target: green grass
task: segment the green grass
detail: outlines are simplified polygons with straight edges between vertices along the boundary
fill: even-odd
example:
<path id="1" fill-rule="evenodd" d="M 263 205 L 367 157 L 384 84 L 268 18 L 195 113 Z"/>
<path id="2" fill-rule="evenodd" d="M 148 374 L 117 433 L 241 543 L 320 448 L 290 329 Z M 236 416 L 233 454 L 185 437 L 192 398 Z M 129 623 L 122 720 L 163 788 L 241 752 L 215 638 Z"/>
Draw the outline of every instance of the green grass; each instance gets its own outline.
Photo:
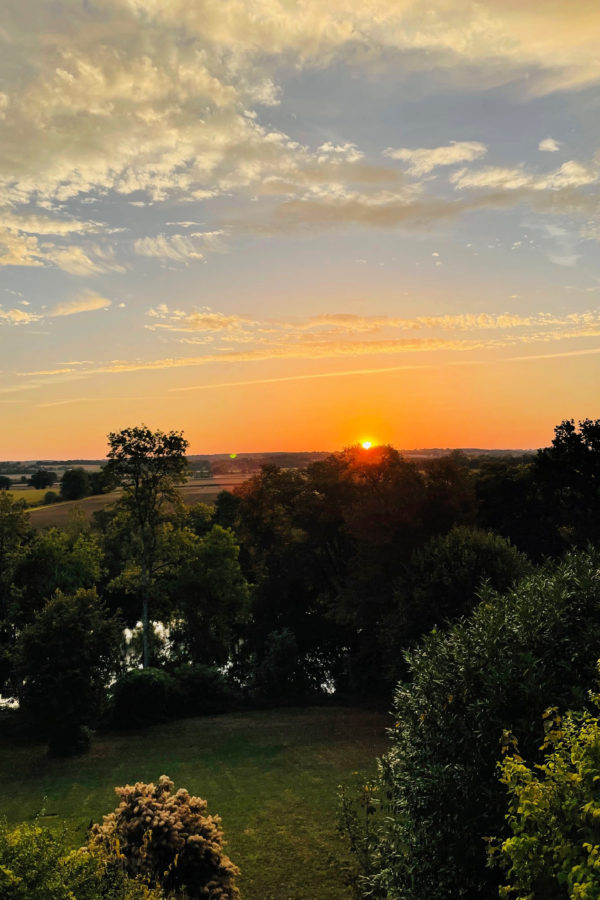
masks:
<path id="1" fill-rule="evenodd" d="M 343 708 L 311 708 L 251 712 L 178 721 L 131 734 L 103 734 L 96 738 L 88 755 L 68 760 L 48 759 L 43 746 L 23 747 L 0 741 L 0 810 L 11 822 L 30 819 L 44 809 L 44 823 L 66 820 L 75 846 L 85 841 L 85 828 L 115 807 L 114 785 L 155 780 L 163 773 L 209 802 L 209 812 L 221 814 L 229 854 L 242 871 L 240 886 L 245 900 L 336 900 L 349 897 L 334 861 L 346 853 L 335 832 L 337 784 L 353 781 L 353 772 L 373 773 L 375 756 L 384 751 L 387 718 L 379 713 Z"/>

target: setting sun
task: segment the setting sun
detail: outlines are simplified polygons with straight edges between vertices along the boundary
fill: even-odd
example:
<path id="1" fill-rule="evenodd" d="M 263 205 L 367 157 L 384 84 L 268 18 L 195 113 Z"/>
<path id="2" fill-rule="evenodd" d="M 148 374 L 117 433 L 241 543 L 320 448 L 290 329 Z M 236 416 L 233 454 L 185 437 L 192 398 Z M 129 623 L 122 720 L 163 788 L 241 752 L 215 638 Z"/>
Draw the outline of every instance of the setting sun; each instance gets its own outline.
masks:
<path id="1" fill-rule="evenodd" d="M 361 442 L 361 445 L 363 449 L 367 450 L 371 448 L 372 446 L 372 442 L 368 440 Z"/>

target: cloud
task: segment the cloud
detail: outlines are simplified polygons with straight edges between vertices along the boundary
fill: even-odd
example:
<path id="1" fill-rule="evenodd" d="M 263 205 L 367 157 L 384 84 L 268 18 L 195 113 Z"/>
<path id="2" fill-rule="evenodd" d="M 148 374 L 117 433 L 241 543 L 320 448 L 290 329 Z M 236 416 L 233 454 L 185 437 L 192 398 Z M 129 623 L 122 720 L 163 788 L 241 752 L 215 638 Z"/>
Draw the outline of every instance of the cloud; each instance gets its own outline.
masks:
<path id="1" fill-rule="evenodd" d="M 111 306 L 111 300 L 100 296 L 91 292 L 86 292 L 74 300 L 62 302 L 53 307 L 47 314 L 52 317 L 60 317 L 103 309 L 106 309 Z"/>
<path id="2" fill-rule="evenodd" d="M 540 175 L 528 172 L 523 167 L 515 168 L 490 166 L 479 169 L 462 168 L 450 176 L 450 182 L 459 190 L 467 188 L 479 188 L 512 191 L 526 188 L 533 192 L 554 191 L 584 187 L 596 184 L 600 181 L 600 167 L 599 163 L 584 164 L 570 159 L 554 171 Z"/>
<path id="3" fill-rule="evenodd" d="M 198 343 L 207 347 L 205 353 L 193 356 L 171 356 L 154 359 L 122 359 L 90 363 L 86 361 L 64 363 L 59 367 L 21 374 L 33 377 L 75 374 L 107 374 L 195 367 L 213 364 L 293 359 L 331 359 L 348 357 L 381 356 L 445 351 L 456 352 L 501 350 L 510 347 L 600 336 L 600 308 L 562 314 L 544 312 L 523 316 L 510 313 L 490 314 L 462 314 L 443 316 L 423 316 L 407 319 L 384 316 L 360 316 L 342 313 L 311 317 L 295 322 L 254 321 L 235 316 L 228 316 L 205 309 L 189 313 L 162 305 L 150 311 L 150 317 L 159 321 L 153 327 L 175 332 L 197 332 L 200 339 L 181 339 L 186 343 Z"/>
<path id="4" fill-rule="evenodd" d="M 419 148 L 415 149 L 401 148 L 387 148 L 384 152 L 384 156 L 408 163 L 407 170 L 409 174 L 421 177 L 428 174 L 437 167 L 449 166 L 482 158 L 487 152 L 487 145 L 474 141 L 458 142 L 453 142 L 447 145 L 434 148 Z"/>
<path id="5" fill-rule="evenodd" d="M 217 312 L 213 312 L 208 308 L 187 313 L 182 310 L 170 310 L 166 304 L 162 304 L 157 307 L 149 309 L 148 314 L 151 318 L 161 320 L 145 326 L 151 330 L 162 329 L 179 332 L 229 332 L 254 325 L 252 321 L 237 315 L 227 315 Z"/>
<path id="6" fill-rule="evenodd" d="M 207 232 L 193 232 L 189 235 L 181 234 L 168 235 L 160 234 L 154 237 L 147 237 L 139 239 L 133 243 L 136 254 L 161 260 L 186 264 L 192 260 L 203 260 L 206 256 L 207 252 L 223 250 L 223 244 L 220 239 L 224 234 L 223 230 Z"/>
<path id="7" fill-rule="evenodd" d="M 116 262 L 113 247 L 103 247 L 97 244 L 88 243 L 81 245 L 45 240 L 48 235 L 57 236 L 59 240 L 72 235 L 83 235 L 109 229 L 97 222 L 82 222 L 71 218 L 57 219 L 35 214 L 16 215 L 9 210 L 0 208 L 0 266 L 19 266 L 36 267 L 51 264 L 72 275 L 91 275 L 109 271 L 124 271 L 123 267 Z"/>
<path id="8" fill-rule="evenodd" d="M 478 67 L 508 81 L 527 69 L 533 91 L 564 89 L 600 81 L 600 68 L 594 36 L 600 25 L 600 10 L 588 0 L 579 0 L 540 11 L 535 4 L 516 4 L 498 0 L 476 5 L 469 0 L 432 0 L 425 13 L 418 0 L 367 0 L 359 5 L 352 0 L 305 0 L 300 7 L 277 0 L 200 0 L 192 5 L 184 0 L 106 0 L 99 11 L 91 4 L 72 4 L 64 17 L 42 0 L 32 0 L 13 12 L 3 34 L 3 57 L 8 75 L 0 99 L 0 186 L 9 202 L 56 201 L 113 191 L 130 197 L 130 202 L 209 196 L 237 187 L 259 184 L 262 178 L 302 165 L 303 150 L 283 133 L 261 125 L 255 109 L 278 103 L 280 92 L 275 80 L 280 72 L 343 61 L 356 66 L 390 58 L 410 67 L 413 57 L 453 71 Z M 483 146 L 469 140 L 430 150 L 397 150 L 416 172 L 475 158 Z M 315 163 L 358 163 L 363 152 L 351 142 L 327 140 L 310 155 Z M 130 196 L 142 190 L 144 198 Z"/>
<path id="9" fill-rule="evenodd" d="M 559 151 L 561 145 L 558 141 L 551 137 L 547 137 L 546 139 L 541 140 L 538 146 L 538 150 L 545 152 L 555 152 Z"/>
<path id="10" fill-rule="evenodd" d="M 28 312 L 22 309 L 14 308 L 5 310 L 0 306 L 0 322 L 16 325 L 23 325 L 38 321 L 42 317 L 36 314 Z"/>

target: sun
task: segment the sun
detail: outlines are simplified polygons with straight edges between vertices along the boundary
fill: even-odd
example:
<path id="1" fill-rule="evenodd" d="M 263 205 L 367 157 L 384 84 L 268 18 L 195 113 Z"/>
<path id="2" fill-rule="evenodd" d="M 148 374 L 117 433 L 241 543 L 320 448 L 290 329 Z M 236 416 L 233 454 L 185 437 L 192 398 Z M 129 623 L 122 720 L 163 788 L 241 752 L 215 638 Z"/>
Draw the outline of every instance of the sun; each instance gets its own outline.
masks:
<path id="1" fill-rule="evenodd" d="M 363 449 L 368 450 L 372 447 L 372 443 L 370 440 L 366 440 L 361 442 L 361 445 Z"/>

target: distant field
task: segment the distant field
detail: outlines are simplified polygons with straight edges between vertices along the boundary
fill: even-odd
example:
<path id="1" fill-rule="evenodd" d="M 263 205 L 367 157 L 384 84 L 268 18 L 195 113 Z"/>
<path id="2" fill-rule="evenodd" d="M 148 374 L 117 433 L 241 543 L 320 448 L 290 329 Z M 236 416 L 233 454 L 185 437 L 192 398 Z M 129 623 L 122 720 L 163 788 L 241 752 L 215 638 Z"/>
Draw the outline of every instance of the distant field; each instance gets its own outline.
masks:
<path id="1" fill-rule="evenodd" d="M 75 508 L 80 509 L 90 521 L 94 513 L 110 505 L 119 497 L 119 491 L 106 494 L 93 496 L 76 501 L 63 502 L 31 510 L 30 515 L 32 525 L 37 528 L 57 527 L 61 528 L 66 526 Z M 225 475 L 218 478 L 192 481 L 182 486 L 181 491 L 184 502 L 189 505 L 201 502 L 213 505 L 219 492 L 230 489 L 246 480 L 249 476 L 243 475 Z M 36 502 L 40 502 L 46 491 L 29 491 L 13 492 L 13 496 L 26 496 L 27 500 L 29 494 L 41 494 Z"/>
<path id="2" fill-rule="evenodd" d="M 0 741 L 0 770 L 11 775 L 0 780 L 0 808 L 11 823 L 32 818 L 43 809 L 47 815 L 41 821 L 49 824 L 66 818 L 74 846 L 82 844 L 89 821 L 97 821 L 117 805 L 112 787 L 141 780 L 154 781 L 163 773 L 209 802 L 209 812 L 221 814 L 230 856 L 242 870 L 241 889 L 244 900 L 341 900 L 350 896 L 340 877 L 336 862 L 344 852 L 335 830 L 336 790 L 341 782 L 351 782 L 359 771 L 373 774 L 375 757 L 385 749 L 387 717 L 375 712 L 341 708 L 312 708 L 250 712 L 180 721 L 130 734 L 103 734 L 96 739 L 88 756 L 64 760 L 48 759 L 42 746 L 23 747 Z"/>
<path id="3" fill-rule="evenodd" d="M 54 487 L 42 489 L 35 489 L 27 487 L 14 489 L 8 492 L 13 499 L 24 499 L 29 506 L 41 503 L 48 490 L 54 490 L 58 493 L 58 488 Z"/>

